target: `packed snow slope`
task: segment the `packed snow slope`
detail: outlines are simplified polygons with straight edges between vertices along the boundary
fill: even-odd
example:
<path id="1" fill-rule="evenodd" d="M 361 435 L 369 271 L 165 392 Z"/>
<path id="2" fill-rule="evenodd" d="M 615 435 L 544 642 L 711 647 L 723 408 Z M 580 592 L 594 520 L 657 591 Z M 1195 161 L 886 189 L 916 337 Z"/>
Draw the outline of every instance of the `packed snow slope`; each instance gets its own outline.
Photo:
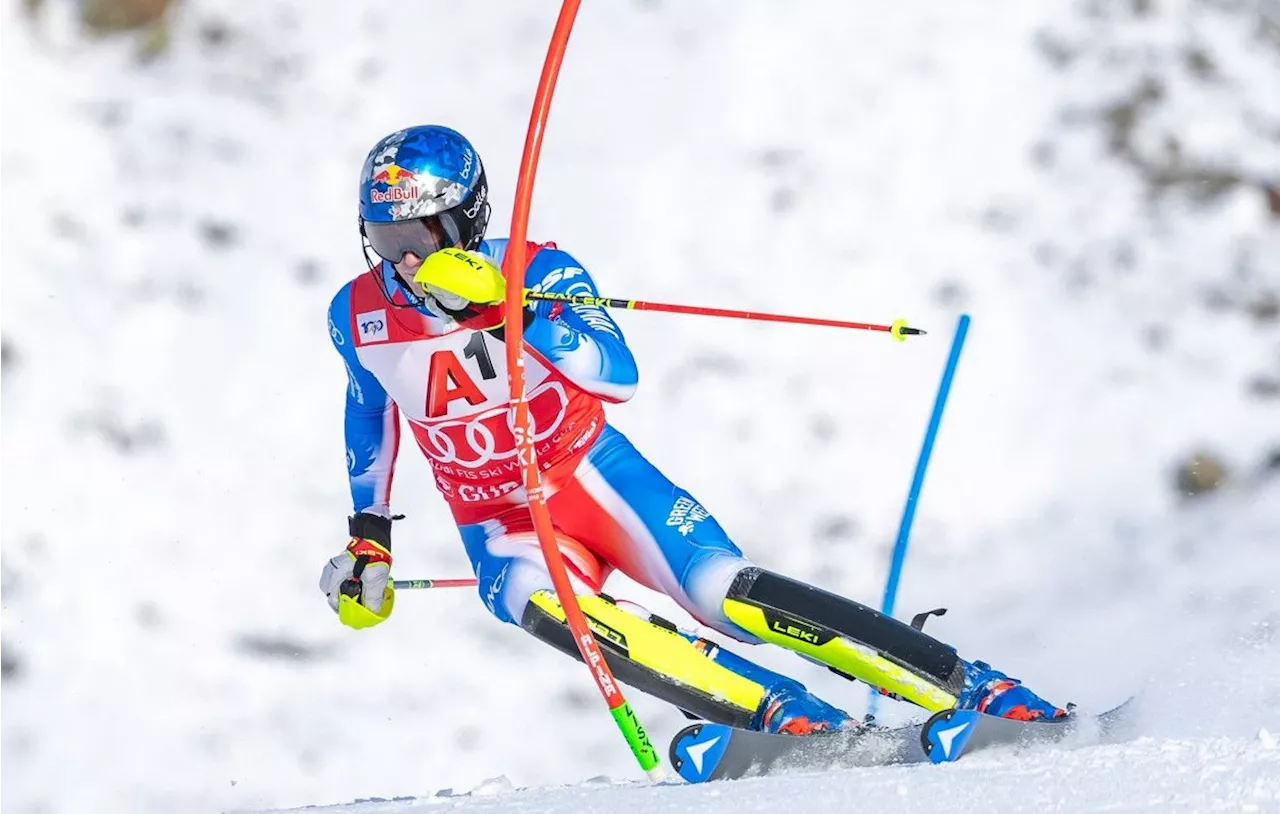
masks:
<path id="1" fill-rule="evenodd" d="M 549 123 L 529 233 L 575 252 L 609 295 L 875 321 L 905 317 L 930 335 L 898 346 L 881 335 L 645 314 L 618 317 L 642 366 L 640 393 L 609 416 L 659 466 L 695 493 L 758 563 L 878 604 L 896 525 L 953 327 L 961 311 L 975 319 L 919 510 L 898 611 L 950 607 L 932 632 L 1017 674 L 1049 697 L 1100 707 L 1142 691 L 1146 742 L 1029 759 L 988 773 L 996 755 L 940 770 L 861 772 L 805 783 L 805 800 L 927 811 L 954 799 L 1011 808 L 1069 769 L 1072 787 L 1044 793 L 1088 811 L 1109 788 L 1136 807 L 1167 788 L 1189 807 L 1272 805 L 1275 765 L 1257 731 L 1280 732 L 1280 237 L 1280 65 L 1273 3 L 976 0 L 845 3 L 712 1 L 584 4 Z M 273 0 L 190 0 L 174 7 L 167 51 L 140 63 L 135 39 L 89 40 L 72 24 L 73 2 L 3 4 L 3 381 L 3 810 L 168 812 L 280 808 L 469 788 L 498 775 L 523 788 L 637 775 L 583 668 L 491 618 L 469 590 L 404 595 L 390 623 L 360 634 L 339 626 L 315 586 L 323 562 L 344 544 L 348 498 L 341 431 L 345 374 L 324 329 L 329 297 L 362 267 L 355 227 L 355 187 L 363 154 L 382 134 L 415 122 L 445 122 L 468 134 L 483 154 L 494 191 L 494 234 L 505 231 L 527 116 L 555 10 L 548 3 Z M 407 448 L 396 481 L 396 572 L 403 577 L 465 576 L 469 565 L 424 464 Z M 480 805 L 555 811 L 577 799 L 619 811 L 791 805 L 797 787 L 755 780 L 715 789 L 609 787 L 508 796 Z M 866 692 L 785 653 L 755 654 L 859 712 Z M 683 722 L 676 712 L 636 695 L 645 726 L 663 740 Z M 1174 470 L 1201 450 L 1200 480 L 1222 485 L 1192 498 Z M 609 588 L 683 620 L 669 605 L 623 582 Z"/>
<path id="2" fill-rule="evenodd" d="M 1100 747 L 1064 753 L 1051 750 L 1022 756 L 1015 766 L 1009 764 L 1007 755 L 986 755 L 943 767 L 902 767 L 791 775 L 694 786 L 621 784 L 598 780 L 572 787 L 515 790 L 502 779 L 491 780 L 462 796 L 448 789 L 421 799 L 369 799 L 345 805 L 306 808 L 307 814 L 396 814 L 453 811 L 475 814 L 500 811 L 512 814 L 575 814 L 586 811 L 608 811 L 612 814 L 659 814 L 694 811 L 704 814 L 744 814 L 798 810 L 824 812 L 855 811 L 960 814 L 983 812 L 1057 812 L 1061 814 L 1205 812 L 1211 811 L 1280 812 L 1280 749 L 1219 738 L 1194 741 L 1143 741 L 1129 745 Z"/>

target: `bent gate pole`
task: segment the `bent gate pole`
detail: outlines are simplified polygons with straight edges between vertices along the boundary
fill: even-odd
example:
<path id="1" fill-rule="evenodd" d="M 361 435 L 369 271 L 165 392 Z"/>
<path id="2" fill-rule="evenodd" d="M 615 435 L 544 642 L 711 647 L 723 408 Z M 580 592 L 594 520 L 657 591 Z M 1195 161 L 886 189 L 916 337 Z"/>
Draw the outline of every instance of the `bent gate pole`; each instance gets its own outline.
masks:
<path id="1" fill-rule="evenodd" d="M 529 506 L 539 543 L 559 600 L 580 653 L 637 761 L 650 779 L 660 780 L 666 777 L 658 755 L 613 676 L 577 602 L 554 531 L 543 491 L 535 450 L 524 377 L 524 341 L 519 330 L 506 332 L 506 355 L 517 453 Z M 580 0 L 563 0 L 539 82 L 521 161 L 508 246 L 502 266 L 506 282 L 504 312 L 507 326 L 522 326 L 525 269 L 527 261 L 526 239 L 533 187 L 543 134 L 554 89 Z"/>

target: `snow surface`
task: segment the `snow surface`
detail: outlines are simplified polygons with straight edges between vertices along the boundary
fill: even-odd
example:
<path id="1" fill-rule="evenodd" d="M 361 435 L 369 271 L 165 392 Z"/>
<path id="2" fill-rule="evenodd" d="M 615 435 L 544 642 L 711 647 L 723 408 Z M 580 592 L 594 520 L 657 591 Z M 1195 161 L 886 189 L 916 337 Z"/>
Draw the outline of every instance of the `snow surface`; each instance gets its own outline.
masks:
<path id="1" fill-rule="evenodd" d="M 982 756 L 953 767 L 850 772 L 803 785 L 769 779 L 702 789 L 600 785 L 434 803 L 554 811 L 564 806 L 781 808 L 798 798 L 922 812 L 955 800 L 1012 811 L 1047 783 L 1044 807 L 1078 812 L 1106 807 L 1276 810 L 1276 763 L 1257 731 L 1280 732 L 1280 322 L 1266 307 L 1280 295 L 1280 233 L 1258 180 L 1280 184 L 1274 5 L 1261 2 L 1035 3 L 1001 0 L 837 4 L 709 1 L 584 4 L 547 131 L 530 233 L 578 254 L 610 295 L 878 321 L 906 316 L 931 336 L 899 346 L 876 335 L 643 314 L 619 317 L 642 366 L 640 395 L 609 415 L 653 461 L 700 497 L 757 562 L 875 604 L 952 327 L 962 310 L 975 319 L 918 515 L 899 611 L 950 607 L 929 629 L 1055 698 L 1101 708 L 1139 690 L 1149 706 L 1141 742 L 1062 754 Z M 322 563 L 343 544 L 348 503 L 340 425 L 345 374 L 325 335 L 325 305 L 361 264 L 354 227 L 355 182 L 364 152 L 383 134 L 412 122 L 444 121 L 467 133 L 485 156 L 494 190 L 496 235 L 506 221 L 532 94 L 555 13 L 551 4 L 189 0 L 176 8 L 169 52 L 141 65 L 132 38 L 93 42 L 76 32 L 66 0 L 47 0 L 33 20 L 16 0 L 3 5 L 3 416 L 3 801 L 5 812 L 250 810 L 468 789 L 499 775 L 515 788 L 637 775 L 583 668 L 490 618 L 467 590 L 405 596 L 390 623 L 359 635 L 338 626 L 314 586 Z M 469 567 L 424 465 L 406 449 L 396 481 L 398 575 L 463 576 Z M 1154 75 L 1164 99 L 1131 130 L 1133 149 L 1165 159 L 1174 132 L 1186 162 L 1234 168 L 1243 179 L 1210 196 L 1197 186 L 1154 190 L 1107 143 L 1116 108 Z M 1218 494 L 1189 501 L 1171 487 L 1174 463 L 1201 448 L 1225 460 L 1231 477 Z M 751 653 L 858 711 L 865 691 L 784 653 Z M 662 739 L 683 723 L 678 713 L 632 693 L 645 726 Z M 670 604 L 624 582 L 610 589 L 680 619 Z M 1212 55 L 1217 75 L 1199 80 L 1187 67 L 1193 45 Z"/>
<path id="2" fill-rule="evenodd" d="M 452 811 L 471 813 L 494 811 L 548 814 L 606 810 L 613 814 L 657 814 L 692 811 L 708 814 L 790 811 L 896 811 L 911 814 L 997 811 L 1056 812 L 1266 812 L 1280 810 L 1280 751 L 1251 742 L 1220 738 L 1189 741 L 1143 739 L 1135 743 L 1063 752 L 1050 749 L 1022 755 L 1013 767 L 1005 754 L 990 754 L 941 767 L 896 767 L 791 775 L 691 786 L 675 783 L 656 785 L 610 783 L 602 779 L 571 787 L 514 790 L 504 777 L 488 781 L 462 796 L 443 789 L 437 796 L 421 799 L 373 800 L 304 809 L 310 814 L 392 814 Z"/>

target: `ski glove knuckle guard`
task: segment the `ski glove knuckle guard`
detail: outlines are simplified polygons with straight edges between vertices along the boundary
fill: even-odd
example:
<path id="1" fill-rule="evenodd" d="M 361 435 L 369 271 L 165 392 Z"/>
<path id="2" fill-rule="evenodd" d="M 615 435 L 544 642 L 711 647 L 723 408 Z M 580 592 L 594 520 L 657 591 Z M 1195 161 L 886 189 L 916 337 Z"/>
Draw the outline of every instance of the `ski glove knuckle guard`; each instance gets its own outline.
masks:
<path id="1" fill-rule="evenodd" d="M 458 310 L 470 303 L 478 305 L 490 305 L 502 302 L 505 296 L 505 281 L 499 269 L 484 254 L 453 248 L 446 248 L 433 253 L 424 260 L 414 276 L 414 281 L 420 284 L 447 309 Z"/>
<path id="2" fill-rule="evenodd" d="M 374 626 L 389 618 L 394 605 L 394 589 L 390 583 L 390 569 L 392 562 L 390 547 L 390 519 L 370 514 L 358 513 L 349 519 L 350 541 L 342 553 L 330 559 L 323 568 L 319 588 L 326 594 L 330 607 L 336 611 L 342 623 L 356 630 Z"/>

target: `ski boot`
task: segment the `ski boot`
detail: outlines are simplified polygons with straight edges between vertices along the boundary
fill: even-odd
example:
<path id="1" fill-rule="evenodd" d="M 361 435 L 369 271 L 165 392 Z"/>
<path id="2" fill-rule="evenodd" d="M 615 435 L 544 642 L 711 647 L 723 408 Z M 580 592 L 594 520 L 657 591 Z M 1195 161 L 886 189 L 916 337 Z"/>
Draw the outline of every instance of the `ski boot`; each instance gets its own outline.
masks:
<path id="1" fill-rule="evenodd" d="M 751 729 L 772 734 L 807 735 L 817 732 L 832 731 L 856 727 L 857 723 L 843 711 L 812 694 L 799 681 L 768 669 L 746 658 L 704 640 L 703 651 L 708 658 L 739 675 L 758 683 L 764 690 L 764 695 L 749 725 Z"/>
<path id="2" fill-rule="evenodd" d="M 808 735 L 815 733 L 855 728 L 859 725 L 849 716 L 839 709 L 825 702 L 806 690 L 804 686 L 790 679 L 780 681 L 764 699 L 753 723 L 753 729 L 773 734 Z"/>
<path id="3" fill-rule="evenodd" d="M 957 700 L 956 709 L 973 710 L 989 715 L 1023 721 L 1060 719 L 1068 716 L 1068 710 L 1057 707 L 1041 698 L 1024 686 L 1017 679 L 1011 678 L 982 661 L 962 662 L 964 673 L 964 687 Z"/>

